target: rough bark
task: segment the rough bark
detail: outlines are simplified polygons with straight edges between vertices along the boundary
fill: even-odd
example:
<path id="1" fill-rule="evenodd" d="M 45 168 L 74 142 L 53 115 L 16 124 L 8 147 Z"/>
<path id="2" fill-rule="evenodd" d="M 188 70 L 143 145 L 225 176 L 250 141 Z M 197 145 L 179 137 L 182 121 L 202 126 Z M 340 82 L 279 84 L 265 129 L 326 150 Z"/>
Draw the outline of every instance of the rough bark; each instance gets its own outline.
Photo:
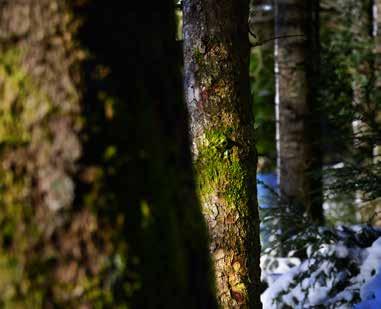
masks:
<path id="1" fill-rule="evenodd" d="M 282 38 L 275 40 L 276 99 L 278 170 L 280 192 L 282 199 L 285 203 L 294 205 L 302 215 L 305 211 L 311 220 L 319 223 L 323 222 L 321 179 L 320 173 L 321 165 L 320 142 L 320 119 L 316 104 L 317 95 L 316 90 L 318 56 L 318 1 L 291 0 L 281 1 L 277 0 L 275 4 L 275 37 L 294 35 L 296 37 Z"/>
<path id="2" fill-rule="evenodd" d="M 176 51 L 173 1 L 149 2 L 150 11 L 131 3 L 127 12 L 122 3 L 101 1 L 31 0 L 13 0 L 0 2 L 0 155 L 1 159 L 0 232 L 0 293 L 1 305 L 30 308 L 53 307 L 76 308 L 131 306 L 135 308 L 214 308 L 213 282 L 209 262 L 206 233 L 194 186 L 185 107 L 182 97 L 178 55 Z"/>
<path id="3" fill-rule="evenodd" d="M 198 188 L 202 203 L 203 211 L 209 230 L 210 240 L 210 248 L 213 258 L 216 275 L 217 295 L 220 305 L 224 308 L 260 308 L 259 289 L 260 278 L 259 259 L 260 252 L 258 215 L 256 196 L 256 154 L 253 133 L 253 118 L 251 110 L 248 73 L 249 57 L 248 26 L 248 1 L 225 0 L 217 1 L 185 0 L 184 5 L 183 33 L 184 37 L 184 56 L 185 92 L 189 113 L 194 159 L 198 181 Z"/>

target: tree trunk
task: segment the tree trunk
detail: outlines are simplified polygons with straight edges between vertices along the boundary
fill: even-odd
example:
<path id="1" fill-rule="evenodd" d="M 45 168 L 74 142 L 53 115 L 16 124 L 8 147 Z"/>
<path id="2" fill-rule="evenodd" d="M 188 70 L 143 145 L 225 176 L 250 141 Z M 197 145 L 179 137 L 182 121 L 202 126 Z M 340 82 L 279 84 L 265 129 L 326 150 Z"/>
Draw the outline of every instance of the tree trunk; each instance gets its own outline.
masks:
<path id="1" fill-rule="evenodd" d="M 353 99 L 352 103 L 354 108 L 354 118 L 352 122 L 353 140 L 353 163 L 365 169 L 372 163 L 372 142 L 370 136 L 371 129 L 369 125 L 372 120 L 371 113 L 371 94 L 373 65 L 371 60 L 372 56 L 371 44 L 372 44 L 372 0 L 365 0 L 363 1 L 356 1 L 350 2 L 351 17 L 359 22 L 352 23 L 351 31 L 354 43 L 352 53 L 354 60 L 355 58 L 354 67 L 353 82 L 352 86 L 353 90 Z M 361 190 L 356 190 L 355 197 L 355 205 L 359 207 L 367 198 L 367 193 Z M 360 213 L 357 212 L 358 217 L 360 220 Z"/>
<path id="2" fill-rule="evenodd" d="M 264 0 L 256 1 L 250 1 L 250 12 L 249 24 L 251 31 L 250 42 L 252 42 L 250 60 L 250 67 L 251 91 L 253 98 L 253 108 L 255 116 L 256 130 L 256 146 L 258 154 L 258 165 L 257 172 L 262 173 L 273 172 L 273 168 L 275 164 L 276 151 L 275 142 L 275 112 L 274 97 L 275 93 L 274 62 L 274 19 L 273 0 Z M 259 207 L 261 207 L 261 201 L 259 201 Z"/>
<path id="3" fill-rule="evenodd" d="M 78 302 L 84 292 L 76 294 L 73 290 L 83 288 L 83 282 L 95 277 L 99 270 L 104 254 L 100 239 L 96 236 L 97 219 L 88 208 L 74 208 L 76 184 L 75 179 L 79 169 L 78 162 L 83 152 L 83 146 L 80 140 L 81 124 L 81 83 L 78 65 L 83 59 L 84 51 L 73 44 L 73 19 L 66 14 L 70 11 L 64 1 L 36 0 L 26 1 L 2 1 L 0 8 L 0 20 L 1 38 L 0 42 L 1 132 L 1 222 L 1 257 L 4 261 L 13 261 L 21 271 L 17 277 L 7 262 L 1 265 L 10 275 L 3 283 L 1 299 L 6 305 L 14 305 L 19 302 L 36 308 L 66 303 Z"/>
<path id="4" fill-rule="evenodd" d="M 322 188 L 320 172 L 321 168 L 320 133 L 320 119 L 316 104 L 317 95 L 315 83 L 318 78 L 317 64 L 319 63 L 318 50 L 318 1 L 292 0 L 282 1 L 276 0 L 275 5 L 275 36 L 280 38 L 275 41 L 276 100 L 278 171 L 279 183 L 281 198 L 286 204 L 293 205 L 300 214 L 306 212 L 311 220 L 317 223 L 323 223 L 322 198 Z M 283 36 L 295 36 L 283 38 Z"/>
<path id="5" fill-rule="evenodd" d="M 353 132 L 354 136 L 353 141 L 355 149 L 360 157 L 364 158 L 364 164 L 371 159 L 371 143 L 367 141 L 366 135 L 369 130 L 369 123 L 370 119 L 368 119 L 370 103 L 370 94 L 369 87 L 372 82 L 372 64 L 371 60 L 372 28 L 372 8 L 370 0 L 354 1 L 349 8 L 351 9 L 352 17 L 359 22 L 352 24 L 351 32 L 354 39 L 353 53 L 357 59 L 354 70 L 353 83 L 353 103 L 355 111 L 355 118 L 352 123 Z"/>
<path id="6" fill-rule="evenodd" d="M 0 244 L 1 277 L 0 290 L 1 305 L 39 308 L 63 307 L 68 308 L 129 306 L 136 308 L 216 308 L 212 275 L 208 254 L 206 231 L 196 194 L 187 128 L 186 109 L 182 97 L 178 55 L 176 51 L 173 1 L 147 3 L 149 11 L 131 3 L 127 12 L 120 2 L 48 0 L 11 0 L 0 4 L 0 138 L 1 147 Z"/>
<path id="7" fill-rule="evenodd" d="M 224 308 L 260 308 L 259 289 L 260 275 L 259 262 L 260 250 L 258 217 L 256 195 L 256 154 L 254 141 L 253 119 L 250 102 L 248 67 L 249 63 L 248 18 L 248 2 L 232 0 L 217 1 L 185 0 L 184 5 L 184 32 L 185 94 L 189 112 L 194 159 L 197 173 L 199 194 L 201 198 L 204 216 L 208 226 L 211 240 L 210 247 L 214 261 L 216 275 L 217 295 L 220 305 Z"/>
<path id="8" fill-rule="evenodd" d="M 375 124 L 376 128 L 380 128 L 381 126 L 381 77 L 379 73 L 381 70 L 381 0 L 373 0 L 373 34 L 375 41 L 375 64 L 373 69 L 375 73 L 375 79 L 374 83 L 375 89 L 374 103 L 375 107 Z M 373 149 L 373 160 L 375 164 L 381 162 L 381 137 L 376 136 Z"/>

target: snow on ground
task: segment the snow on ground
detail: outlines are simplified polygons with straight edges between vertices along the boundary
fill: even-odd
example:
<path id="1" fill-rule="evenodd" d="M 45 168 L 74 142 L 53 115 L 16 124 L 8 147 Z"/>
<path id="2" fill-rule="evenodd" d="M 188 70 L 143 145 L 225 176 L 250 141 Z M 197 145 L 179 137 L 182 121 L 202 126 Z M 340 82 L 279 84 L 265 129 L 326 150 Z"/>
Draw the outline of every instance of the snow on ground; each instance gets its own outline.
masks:
<path id="1" fill-rule="evenodd" d="M 350 228 L 344 227 L 339 227 L 333 231 L 331 241 L 322 241 L 316 246 L 310 245 L 305 250 L 308 257 L 303 260 L 294 257 L 288 258 L 279 258 L 267 255 L 261 257 L 262 279 L 269 286 L 263 293 L 261 297 L 264 309 L 273 309 L 292 308 L 296 309 L 315 308 L 332 308 L 381 309 L 381 231 L 370 227 L 355 226 Z"/>
<path id="2" fill-rule="evenodd" d="M 381 308 L 381 238 L 378 238 L 367 251 L 367 256 L 361 266 L 360 273 L 355 279 L 355 281 L 360 288 L 360 294 L 362 301 L 354 307 L 357 309 Z"/>

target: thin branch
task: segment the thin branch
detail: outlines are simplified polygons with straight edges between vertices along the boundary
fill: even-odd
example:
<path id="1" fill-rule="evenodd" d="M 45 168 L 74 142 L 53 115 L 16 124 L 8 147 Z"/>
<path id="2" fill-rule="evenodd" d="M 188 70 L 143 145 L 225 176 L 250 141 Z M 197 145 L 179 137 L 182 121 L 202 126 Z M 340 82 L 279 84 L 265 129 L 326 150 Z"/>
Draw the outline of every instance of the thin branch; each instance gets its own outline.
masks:
<path id="1" fill-rule="evenodd" d="M 258 38 L 257 37 L 251 30 L 250 28 L 249 30 L 249 34 L 253 36 L 254 38 Z"/>
<path id="2" fill-rule="evenodd" d="M 265 44 L 272 41 L 279 39 L 289 38 L 294 37 L 305 37 L 305 36 L 301 34 L 296 34 L 298 35 L 285 35 L 274 37 L 260 41 L 255 43 L 251 43 L 251 47 L 257 47 Z"/>

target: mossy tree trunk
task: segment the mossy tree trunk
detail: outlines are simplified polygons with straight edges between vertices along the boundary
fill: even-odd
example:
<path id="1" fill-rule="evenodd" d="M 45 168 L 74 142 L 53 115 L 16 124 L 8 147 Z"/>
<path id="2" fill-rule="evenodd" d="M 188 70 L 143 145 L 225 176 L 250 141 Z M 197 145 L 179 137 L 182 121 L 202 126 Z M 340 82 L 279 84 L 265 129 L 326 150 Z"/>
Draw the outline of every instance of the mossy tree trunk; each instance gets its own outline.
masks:
<path id="1" fill-rule="evenodd" d="M 80 140 L 81 122 L 81 79 L 78 65 L 84 59 L 84 51 L 74 43 L 75 21 L 64 1 L 37 0 L 26 1 L 2 1 L 0 8 L 0 65 L 1 111 L 0 116 L 1 146 L 1 220 L 1 245 L 2 271 L 10 274 L 2 283 L 1 298 L 4 305 L 28 305 L 36 308 L 60 304 L 85 303 L 79 300 L 87 288 L 86 281 L 90 283 L 99 271 L 105 254 L 102 242 L 95 233 L 98 223 L 97 218 L 86 208 L 75 208 L 76 177 L 79 171 L 78 162 L 83 152 L 83 146 Z M 12 261 L 20 272 L 13 271 L 8 261 Z M 76 288 L 80 292 L 75 295 Z"/>
<path id="2" fill-rule="evenodd" d="M 306 213 L 311 220 L 317 223 L 323 223 L 322 197 L 321 168 L 320 133 L 320 118 L 317 106 L 317 87 L 319 58 L 318 53 L 318 1 L 290 0 L 283 1 L 277 0 L 275 4 L 275 36 L 280 38 L 275 41 L 276 100 L 278 171 L 280 193 L 282 200 L 285 204 L 293 205 L 300 214 Z"/>
<path id="3" fill-rule="evenodd" d="M 1 188 L 0 203 L 0 293 L 1 305 L 30 308 L 53 307 L 77 308 L 130 306 L 136 308 L 215 308 L 212 273 L 209 261 L 206 232 L 195 189 L 187 129 L 186 110 L 182 97 L 179 65 L 180 55 L 176 55 L 175 28 L 173 1 L 148 2 L 149 11 L 131 3 L 127 12 L 120 2 L 48 0 L 13 0 L 1 2 L 0 9 L 0 153 L 1 158 L 0 175 Z M 139 23 L 147 19 L 151 23 Z"/>
<path id="4" fill-rule="evenodd" d="M 260 254 L 258 214 L 256 196 L 256 154 L 253 133 L 253 118 L 250 101 L 249 80 L 248 1 L 227 0 L 219 1 L 187 0 L 183 2 L 184 8 L 183 32 L 184 38 L 184 56 L 185 94 L 189 112 L 193 152 L 198 181 L 198 189 L 202 202 L 203 212 L 209 229 L 210 241 L 210 250 L 213 256 L 216 275 L 217 295 L 220 305 L 224 308 L 260 308 L 260 279 L 259 258 Z"/>

